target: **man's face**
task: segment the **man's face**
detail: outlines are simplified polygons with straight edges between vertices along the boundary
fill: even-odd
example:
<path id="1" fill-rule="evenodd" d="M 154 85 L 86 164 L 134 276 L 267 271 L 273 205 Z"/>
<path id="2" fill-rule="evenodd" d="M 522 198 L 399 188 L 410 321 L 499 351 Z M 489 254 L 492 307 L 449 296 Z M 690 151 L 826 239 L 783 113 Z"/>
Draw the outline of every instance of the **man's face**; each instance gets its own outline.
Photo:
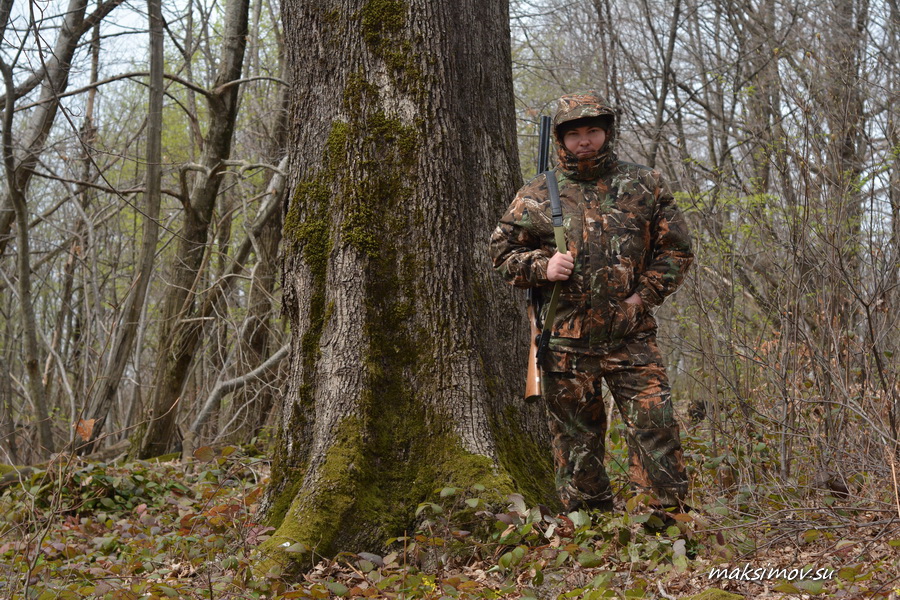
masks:
<path id="1" fill-rule="evenodd" d="M 574 154 L 579 159 L 589 158 L 598 153 L 605 143 L 607 138 L 607 133 L 602 127 L 595 125 L 583 125 L 567 130 L 563 135 L 563 143 L 567 150 Z"/>

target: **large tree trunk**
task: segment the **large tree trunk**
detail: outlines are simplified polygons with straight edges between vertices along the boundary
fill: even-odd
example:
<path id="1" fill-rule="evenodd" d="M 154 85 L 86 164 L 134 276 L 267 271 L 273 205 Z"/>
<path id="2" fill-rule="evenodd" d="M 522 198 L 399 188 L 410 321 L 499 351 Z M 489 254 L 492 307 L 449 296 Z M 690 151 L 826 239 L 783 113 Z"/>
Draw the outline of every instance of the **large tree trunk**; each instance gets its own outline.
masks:
<path id="1" fill-rule="evenodd" d="M 522 404 L 526 332 L 522 301 L 492 273 L 486 251 L 488 235 L 517 188 L 519 173 L 515 139 L 507 3 L 472 0 L 330 0 L 316 4 L 295 0 L 284 3 L 283 12 L 292 94 L 292 195 L 285 218 L 284 306 L 292 325 L 292 359 L 269 495 L 269 520 L 280 528 L 266 545 L 274 554 L 285 541 L 300 541 L 322 554 L 375 544 L 411 523 L 415 506 L 443 484 L 465 485 L 480 481 L 501 492 L 520 490 L 533 500 L 553 502 L 551 466 L 542 409 Z"/>

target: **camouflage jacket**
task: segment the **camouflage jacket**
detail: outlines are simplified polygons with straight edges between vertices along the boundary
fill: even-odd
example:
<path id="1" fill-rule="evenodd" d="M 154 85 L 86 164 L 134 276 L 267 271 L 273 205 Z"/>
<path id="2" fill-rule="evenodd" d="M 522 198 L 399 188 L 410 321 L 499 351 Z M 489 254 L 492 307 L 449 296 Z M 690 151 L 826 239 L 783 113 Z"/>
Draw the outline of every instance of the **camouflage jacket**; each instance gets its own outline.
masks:
<path id="1" fill-rule="evenodd" d="M 669 188 L 658 172 L 638 165 L 617 160 L 595 179 L 584 180 L 561 168 L 555 169 L 559 185 L 567 248 L 576 261 L 570 279 L 562 283 L 560 299 L 552 329 L 551 350 L 593 354 L 608 352 L 632 338 L 645 337 L 656 330 L 656 322 L 651 311 L 680 285 L 693 257 L 688 229 Z M 556 251 L 546 179 L 542 173 L 521 188 L 493 233 L 490 242 L 490 254 L 495 268 L 506 281 L 518 287 L 540 287 L 544 289 L 543 321 L 553 284 L 546 279 L 549 259 Z M 625 299 L 635 292 L 643 299 L 643 306 L 624 303 Z"/>

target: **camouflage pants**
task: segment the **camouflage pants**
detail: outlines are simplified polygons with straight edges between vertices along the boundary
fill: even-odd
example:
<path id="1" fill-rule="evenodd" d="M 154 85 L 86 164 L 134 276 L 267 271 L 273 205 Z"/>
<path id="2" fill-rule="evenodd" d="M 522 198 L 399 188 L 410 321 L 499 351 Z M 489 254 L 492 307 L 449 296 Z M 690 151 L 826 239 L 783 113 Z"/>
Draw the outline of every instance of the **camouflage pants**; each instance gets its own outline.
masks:
<path id="1" fill-rule="evenodd" d="M 688 486 L 677 423 L 675 419 L 668 380 L 655 336 L 630 342 L 602 357 L 550 351 L 544 362 L 543 393 L 548 411 L 556 471 L 556 484 L 561 500 L 570 511 L 579 507 L 612 509 L 612 494 L 604 463 L 607 417 L 601 389 L 601 379 L 605 380 L 625 423 L 629 460 L 629 478 L 636 491 L 652 493 L 662 506 L 678 506 L 686 495 Z"/>

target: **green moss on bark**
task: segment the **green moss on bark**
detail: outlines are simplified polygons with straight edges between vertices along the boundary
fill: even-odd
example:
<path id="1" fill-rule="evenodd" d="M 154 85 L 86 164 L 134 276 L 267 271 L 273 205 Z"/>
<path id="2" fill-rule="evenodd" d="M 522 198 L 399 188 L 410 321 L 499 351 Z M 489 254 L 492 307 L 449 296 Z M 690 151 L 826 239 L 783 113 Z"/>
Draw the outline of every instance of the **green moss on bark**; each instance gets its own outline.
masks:
<path id="1" fill-rule="evenodd" d="M 421 91 L 423 74 L 416 61 L 415 48 L 411 40 L 407 38 L 407 19 L 408 5 L 401 0 L 367 0 L 359 14 L 360 29 L 366 45 L 372 54 L 382 60 L 398 85 L 407 92 Z"/>
<path id="2" fill-rule="evenodd" d="M 317 555 L 332 555 L 340 551 L 380 550 L 387 538 L 402 534 L 414 523 L 415 509 L 421 502 L 438 500 L 438 485 L 466 486 L 481 483 L 498 497 L 504 497 L 515 489 L 512 480 L 502 471 L 498 472 L 489 458 L 466 452 L 453 434 L 430 435 L 428 423 L 416 421 L 396 407 L 382 406 L 377 423 L 369 417 L 347 416 L 338 427 L 335 438 L 318 473 L 319 479 L 314 489 L 299 491 L 275 535 L 262 548 L 269 557 L 282 564 L 305 563 L 309 555 L 285 554 L 282 548 L 300 542 Z M 405 439 L 415 431 L 416 439 Z M 399 425 L 401 432 L 390 429 Z"/>
<path id="3" fill-rule="evenodd" d="M 265 518 L 265 523 L 269 526 L 277 527 L 283 522 L 288 511 L 303 483 L 304 477 L 304 473 L 298 469 L 289 469 L 280 474 L 279 480 L 283 485 L 278 493 L 274 496 L 266 513 Z"/>
<path id="4" fill-rule="evenodd" d="M 400 119 L 388 117 L 384 112 L 376 110 L 360 116 L 346 125 L 349 135 L 362 150 L 364 154 L 357 163 L 364 175 L 355 181 L 345 178 L 340 187 L 344 218 L 341 228 L 342 240 L 370 258 L 374 258 L 393 238 L 386 236 L 386 232 L 401 233 L 400 226 L 403 217 L 398 213 L 408 201 L 411 191 L 408 183 L 415 163 L 418 138 L 415 128 L 404 124 Z"/>
<path id="5" fill-rule="evenodd" d="M 406 25 L 406 13 L 408 9 L 406 3 L 401 0 L 367 0 L 361 11 L 361 30 L 364 39 L 370 47 L 380 47 L 389 43 L 394 38 L 402 34 Z"/>
<path id="6" fill-rule="evenodd" d="M 335 435 L 335 440 L 318 471 L 319 480 L 314 490 L 303 490 L 297 484 L 290 499 L 292 509 L 285 515 L 276 534 L 265 543 L 263 547 L 267 554 L 281 555 L 279 562 L 290 563 L 304 557 L 285 555 L 281 548 L 299 541 L 318 554 L 330 554 L 335 536 L 341 531 L 343 519 L 355 503 L 356 472 L 366 461 L 363 451 L 362 429 L 357 418 L 348 416 L 341 423 Z M 302 476 L 296 480 L 302 483 Z"/>
<path id="7" fill-rule="evenodd" d="M 513 407 L 508 407 L 504 421 L 494 420 L 492 428 L 497 444 L 500 464 L 511 476 L 515 486 L 529 504 L 534 505 L 539 503 L 552 505 L 557 508 L 561 508 L 555 488 L 554 471 L 549 450 L 539 445 L 516 424 L 518 418 Z"/>
<path id="8" fill-rule="evenodd" d="M 325 143 L 322 160 L 323 168 L 300 180 L 295 189 L 288 208 L 283 227 L 286 254 L 300 257 L 311 275 L 310 300 L 307 314 L 308 326 L 300 340 L 300 357 L 302 381 L 298 388 L 298 406 L 293 407 L 287 430 L 296 432 L 306 429 L 304 410 L 313 403 L 315 390 L 314 379 L 316 364 L 319 357 L 321 336 L 333 311 L 333 303 L 328 302 L 326 287 L 328 267 L 333 246 L 332 233 L 332 188 L 346 159 L 346 150 L 350 142 L 347 127 L 342 122 L 334 122 Z M 280 523 L 302 483 L 306 465 L 296 457 L 285 455 L 284 442 L 278 442 L 273 457 L 271 490 L 272 495 L 266 521 L 275 524 Z"/>
<path id="9" fill-rule="evenodd" d="M 374 104 L 378 98 L 378 92 L 376 87 L 367 80 L 364 73 L 359 70 L 350 74 L 344 91 L 343 100 L 343 107 L 347 114 L 355 114 Z"/>

